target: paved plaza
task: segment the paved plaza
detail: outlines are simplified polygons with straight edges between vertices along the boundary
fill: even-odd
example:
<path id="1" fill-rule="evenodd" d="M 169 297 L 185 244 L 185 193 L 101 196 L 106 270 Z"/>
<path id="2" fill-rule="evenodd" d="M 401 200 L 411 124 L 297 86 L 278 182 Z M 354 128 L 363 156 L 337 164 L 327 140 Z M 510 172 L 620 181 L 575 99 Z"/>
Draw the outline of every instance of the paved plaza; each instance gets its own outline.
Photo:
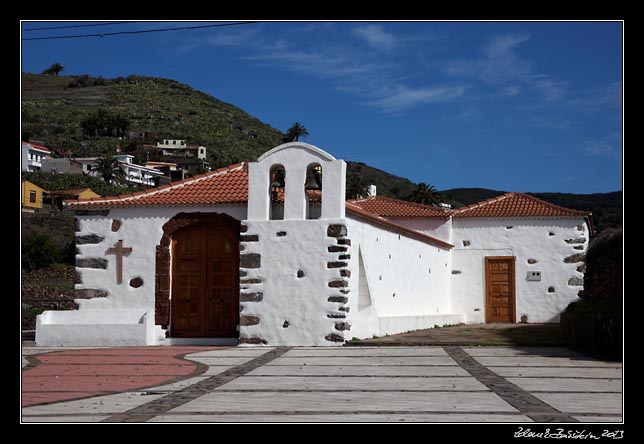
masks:
<path id="1" fill-rule="evenodd" d="M 24 360 L 22 422 L 490 422 L 513 423 L 536 422 L 572 423 L 622 422 L 622 363 L 597 360 L 562 347 L 445 347 L 262 347 L 255 348 L 175 347 L 126 347 L 115 349 L 80 349 L 56 351 L 24 348 L 23 355 L 31 357 Z"/>

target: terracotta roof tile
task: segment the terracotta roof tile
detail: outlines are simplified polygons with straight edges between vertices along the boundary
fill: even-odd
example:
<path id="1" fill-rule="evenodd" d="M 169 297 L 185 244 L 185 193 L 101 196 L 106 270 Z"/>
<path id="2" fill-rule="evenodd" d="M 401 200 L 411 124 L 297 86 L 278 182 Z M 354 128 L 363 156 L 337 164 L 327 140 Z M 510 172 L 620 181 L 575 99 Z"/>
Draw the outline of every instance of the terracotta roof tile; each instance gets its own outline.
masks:
<path id="1" fill-rule="evenodd" d="M 501 196 L 458 209 L 451 211 L 454 218 L 471 217 L 573 217 L 588 216 L 591 212 L 570 209 L 558 206 L 529 195 L 521 193 L 512 192 Z"/>
<path id="2" fill-rule="evenodd" d="M 29 145 L 37 149 L 48 152 L 52 152 L 49 149 L 44 146 L 33 143 L 27 142 L 22 142 L 22 145 Z"/>
<path id="3" fill-rule="evenodd" d="M 347 215 L 382 228 L 399 233 L 411 238 L 444 248 L 452 249 L 454 245 L 434 237 L 402 226 L 387 220 L 379 216 L 369 212 L 350 201 L 346 201 L 346 209 Z"/>
<path id="4" fill-rule="evenodd" d="M 231 204 L 248 202 L 248 178 L 245 164 L 233 165 L 166 185 L 139 192 L 117 196 L 82 200 L 69 202 L 70 208 L 101 207 L 158 206 L 199 205 Z"/>
<path id="5" fill-rule="evenodd" d="M 413 218 L 420 217 L 449 217 L 450 213 L 442 208 L 430 206 L 389 198 L 382 196 L 370 196 L 370 197 L 348 201 L 352 204 L 370 213 L 383 217 Z"/>

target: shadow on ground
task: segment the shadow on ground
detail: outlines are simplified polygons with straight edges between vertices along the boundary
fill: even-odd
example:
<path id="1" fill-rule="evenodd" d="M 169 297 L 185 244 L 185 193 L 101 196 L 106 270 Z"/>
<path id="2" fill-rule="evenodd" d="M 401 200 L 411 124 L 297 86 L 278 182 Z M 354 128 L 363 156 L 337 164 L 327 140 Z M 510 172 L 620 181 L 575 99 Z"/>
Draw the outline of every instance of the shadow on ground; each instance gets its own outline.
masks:
<path id="1" fill-rule="evenodd" d="M 415 346 L 431 345 L 490 346 L 564 346 L 568 345 L 566 340 L 560 336 L 559 324 L 460 324 L 456 325 L 416 331 L 394 335 L 360 340 L 353 340 L 346 343 L 347 346 Z"/>

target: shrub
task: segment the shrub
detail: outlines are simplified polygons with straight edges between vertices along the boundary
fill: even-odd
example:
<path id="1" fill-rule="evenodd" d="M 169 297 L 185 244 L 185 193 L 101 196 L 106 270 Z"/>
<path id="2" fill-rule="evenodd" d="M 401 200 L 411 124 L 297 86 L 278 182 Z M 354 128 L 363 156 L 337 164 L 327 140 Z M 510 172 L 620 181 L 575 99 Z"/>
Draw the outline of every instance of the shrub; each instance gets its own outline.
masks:
<path id="1" fill-rule="evenodd" d="M 61 251 L 50 239 L 47 235 L 39 233 L 24 233 L 22 239 L 22 256 L 21 260 L 23 269 L 32 270 L 48 267 L 59 260 L 61 255 Z"/>

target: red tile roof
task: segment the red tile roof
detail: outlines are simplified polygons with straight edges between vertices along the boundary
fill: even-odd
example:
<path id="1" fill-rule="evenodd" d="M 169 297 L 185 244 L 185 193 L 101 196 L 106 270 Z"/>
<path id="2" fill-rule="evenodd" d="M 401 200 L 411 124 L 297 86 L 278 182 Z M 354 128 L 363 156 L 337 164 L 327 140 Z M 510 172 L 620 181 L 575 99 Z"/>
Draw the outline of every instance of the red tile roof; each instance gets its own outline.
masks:
<path id="1" fill-rule="evenodd" d="M 49 149 L 44 146 L 29 142 L 22 142 L 23 146 L 24 145 L 26 144 L 31 146 L 34 148 L 47 152 L 51 152 Z"/>
<path id="2" fill-rule="evenodd" d="M 382 217 L 405 218 L 428 217 L 442 217 L 446 218 L 450 216 L 450 212 L 438 207 L 429 206 L 390 198 L 382 196 L 370 196 L 370 197 L 348 201 L 352 204 L 368 212 Z"/>
<path id="3" fill-rule="evenodd" d="M 581 217 L 588 216 L 591 212 L 570 209 L 555 205 L 532 196 L 521 193 L 514 192 L 454 210 L 450 213 L 456 218 L 469 217 Z"/>
<path id="4" fill-rule="evenodd" d="M 136 206 L 200 206 L 245 203 L 248 199 L 248 177 L 245 163 L 240 163 L 166 185 L 135 193 L 118 196 L 90 199 L 84 199 L 68 202 L 70 208 L 74 209 L 82 207 L 105 208 Z"/>
<path id="5" fill-rule="evenodd" d="M 364 222 L 378 226 L 387 230 L 399 233 L 411 238 L 444 248 L 450 249 L 454 247 L 454 245 L 434 237 L 402 226 L 382 218 L 382 217 L 375 215 L 356 205 L 350 201 L 346 201 L 346 209 L 347 215 L 351 216 Z"/>

